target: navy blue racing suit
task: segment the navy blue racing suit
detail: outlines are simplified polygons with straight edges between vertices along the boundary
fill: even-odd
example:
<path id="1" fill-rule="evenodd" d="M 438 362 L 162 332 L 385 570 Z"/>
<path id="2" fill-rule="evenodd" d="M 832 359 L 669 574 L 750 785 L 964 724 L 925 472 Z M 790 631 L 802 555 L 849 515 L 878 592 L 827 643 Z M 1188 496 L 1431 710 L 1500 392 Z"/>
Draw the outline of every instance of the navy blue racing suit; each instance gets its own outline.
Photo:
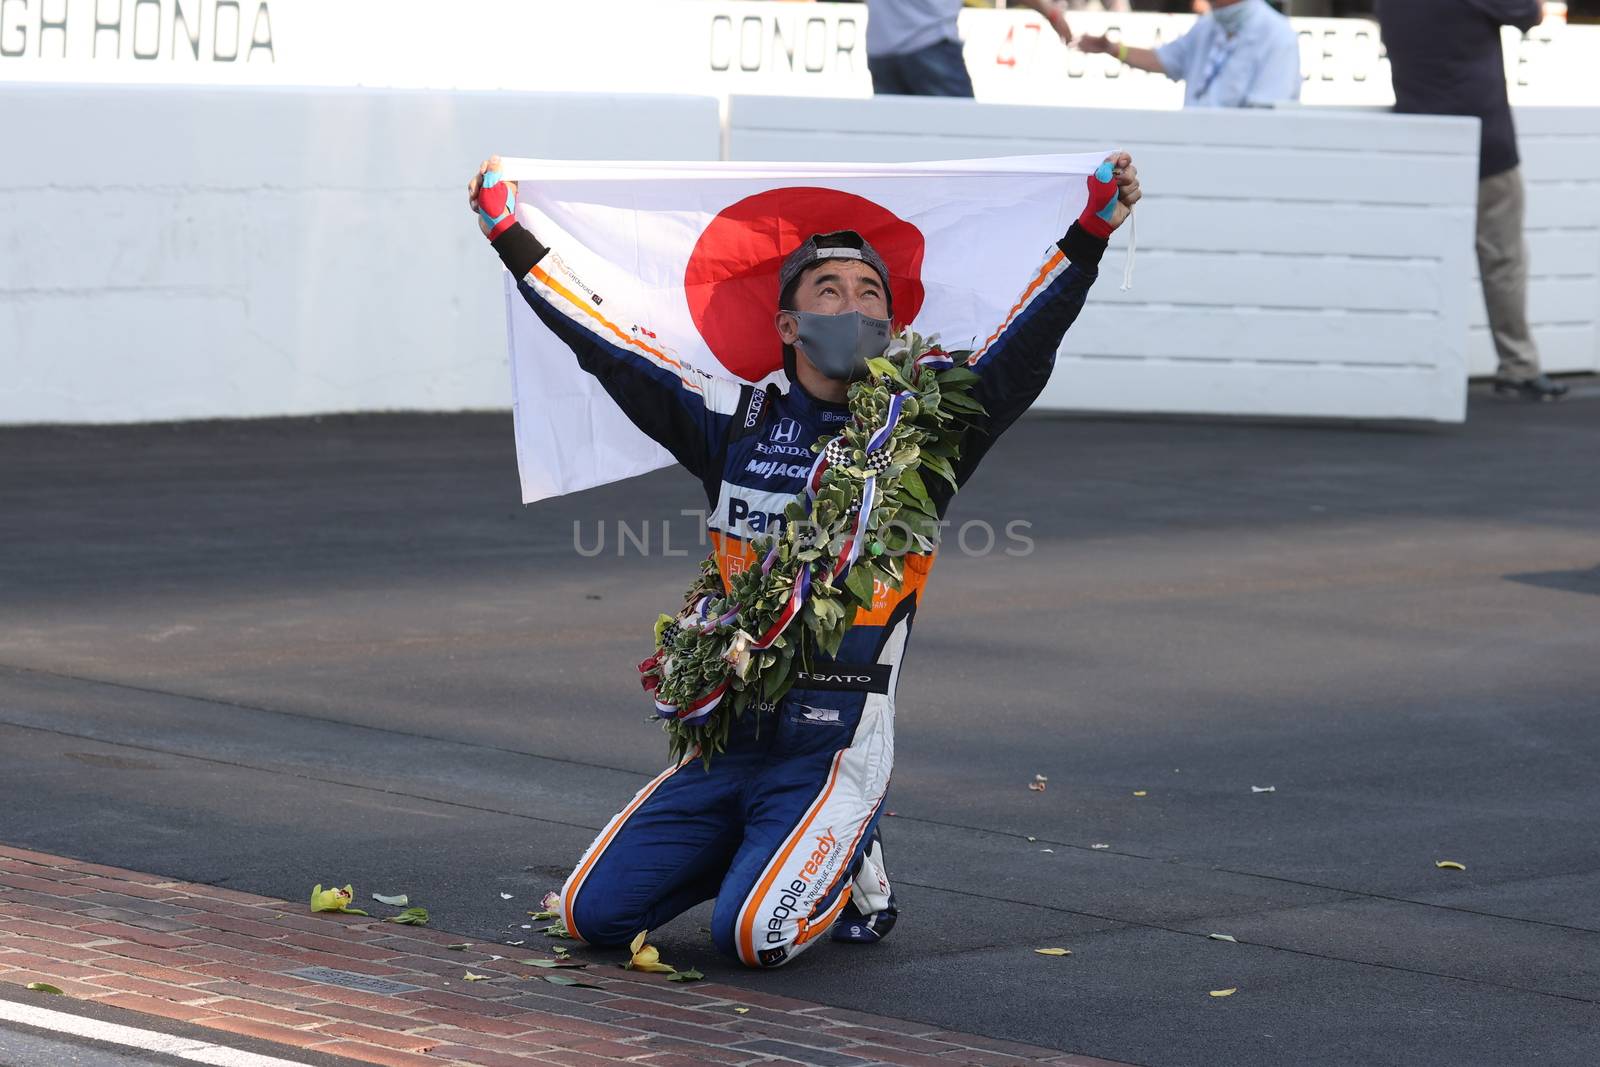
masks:
<path id="1" fill-rule="evenodd" d="M 655 776 L 608 824 L 585 853 L 561 890 L 560 913 L 572 936 L 597 945 L 619 945 L 708 899 L 715 899 L 712 934 L 719 950 L 754 968 L 782 965 L 824 934 L 851 898 L 864 915 L 887 904 L 887 876 L 866 851 L 882 809 L 893 763 L 895 687 L 913 616 L 935 557 L 930 554 L 905 556 L 902 588 L 879 587 L 873 605 L 859 611 L 833 660 L 815 655 L 777 706 L 746 709 L 724 752 L 707 768 L 692 756 Z M 603 315 L 580 278 L 519 223 L 493 242 L 527 302 L 641 430 L 669 450 L 705 487 L 710 537 L 724 578 L 753 564 L 752 542 L 776 527 L 787 503 L 800 493 L 813 456 L 809 445 L 846 422 L 847 408 L 815 399 L 795 382 L 783 392 L 710 376 L 678 363 L 643 326 Z M 1035 400 L 1048 380 L 1058 347 L 1083 305 L 1107 243 L 1074 225 L 1049 251 L 1009 314 L 974 357 L 975 395 L 988 415 L 965 439 L 956 469 L 958 484 L 968 478 L 994 441 Z M 954 491 L 937 478 L 928 478 L 941 517 Z"/>

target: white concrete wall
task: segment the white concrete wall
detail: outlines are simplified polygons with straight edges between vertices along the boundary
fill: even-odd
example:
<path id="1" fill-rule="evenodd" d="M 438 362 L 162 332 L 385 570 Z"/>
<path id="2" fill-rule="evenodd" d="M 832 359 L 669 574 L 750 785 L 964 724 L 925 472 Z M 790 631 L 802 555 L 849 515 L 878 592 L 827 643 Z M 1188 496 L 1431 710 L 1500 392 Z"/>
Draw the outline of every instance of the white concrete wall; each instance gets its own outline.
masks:
<path id="1" fill-rule="evenodd" d="M 1530 250 L 1529 314 L 1544 369 L 1551 372 L 1600 371 L 1600 108 L 1517 108 L 1515 115 L 1527 200 L 1526 232 Z M 1493 374 L 1496 364 L 1474 263 L 1472 296 L 1469 308 L 1469 369 L 1473 375 Z"/>
<path id="2" fill-rule="evenodd" d="M 343 90 L 0 86 L 0 423 L 132 421 L 399 409 L 504 408 L 510 399 L 499 262 L 485 246 L 465 206 L 465 184 L 476 161 L 496 149 L 559 158 L 716 159 L 721 147 L 716 101 L 706 98 Z"/>
<path id="3" fill-rule="evenodd" d="M 1456 421 L 1464 417 L 1466 323 L 1477 162 L 1477 120 L 1347 112 L 1255 111 L 1137 112 L 971 104 L 963 101 L 898 98 L 862 103 L 735 96 L 730 105 L 729 152 L 734 159 L 916 160 L 1123 147 L 1133 152 L 1150 187 L 1140 208 L 1135 288 L 1118 291 L 1128 234 L 1117 235 L 1086 313 L 1070 333 L 1042 403 L 1058 408 L 1265 415 L 1391 417 Z"/>
<path id="4" fill-rule="evenodd" d="M 726 142 L 711 98 L 307 89 L 0 85 L 0 423 L 128 421 L 371 410 L 503 408 L 510 398 L 497 262 L 484 250 L 461 201 L 468 167 L 490 149 L 566 158 L 917 159 L 1129 146 L 1149 175 L 1135 289 L 1118 293 L 1124 237 L 1108 257 L 1094 305 L 1074 331 L 1045 403 L 1073 408 L 1459 419 L 1468 354 L 1480 374 L 1493 367 L 1485 337 L 1466 326 L 1481 310 L 1469 244 L 1475 181 L 1473 121 L 1355 113 L 1154 113 L 987 105 L 945 100 L 733 98 Z M 1600 368 L 1600 110 L 1525 109 L 1518 114 L 1527 174 L 1537 334 L 1552 370 Z"/>

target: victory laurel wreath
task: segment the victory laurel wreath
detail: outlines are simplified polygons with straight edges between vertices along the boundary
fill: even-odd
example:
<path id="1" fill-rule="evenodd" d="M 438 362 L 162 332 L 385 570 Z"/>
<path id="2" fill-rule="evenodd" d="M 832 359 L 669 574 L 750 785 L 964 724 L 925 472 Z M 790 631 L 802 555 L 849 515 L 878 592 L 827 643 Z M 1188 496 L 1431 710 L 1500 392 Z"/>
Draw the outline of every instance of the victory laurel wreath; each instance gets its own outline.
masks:
<path id="1" fill-rule="evenodd" d="M 812 649 L 834 656 L 858 609 L 873 605 L 877 584 L 898 590 L 903 577 L 902 558 L 909 552 L 932 552 L 939 539 L 938 517 L 923 474 L 930 473 L 955 486 L 954 466 L 964 432 L 985 410 L 970 394 L 978 376 L 966 366 L 971 351 L 944 352 L 936 340 L 906 330 L 896 334 L 882 356 L 867 361 L 868 376 L 848 388 L 849 422 L 836 435 L 819 438 L 804 492 L 785 507 L 785 521 L 775 534 L 751 543 L 761 563 L 732 575 L 725 590 L 714 554 L 704 562 L 677 615 L 660 615 L 655 626 L 655 652 L 639 666 L 645 690 L 651 691 L 675 760 L 697 749 L 705 763 L 724 748 L 736 717 L 754 701 L 774 703 L 787 692 Z"/>

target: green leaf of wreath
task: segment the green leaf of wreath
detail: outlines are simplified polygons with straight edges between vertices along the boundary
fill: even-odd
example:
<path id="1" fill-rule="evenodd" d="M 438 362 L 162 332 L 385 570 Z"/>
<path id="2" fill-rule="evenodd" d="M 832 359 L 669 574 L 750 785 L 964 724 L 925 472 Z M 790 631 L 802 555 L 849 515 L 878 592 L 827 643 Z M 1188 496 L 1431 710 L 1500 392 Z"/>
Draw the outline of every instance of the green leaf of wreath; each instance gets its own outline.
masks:
<path id="1" fill-rule="evenodd" d="M 900 475 L 900 487 L 914 500 L 931 506 L 931 500 L 925 484 L 919 472 L 913 468 L 908 468 Z"/>
<path id="2" fill-rule="evenodd" d="M 859 564 L 851 568 L 846 578 L 846 588 L 861 605 L 870 607 L 875 598 L 875 579 L 871 569 L 867 565 Z"/>
<path id="3" fill-rule="evenodd" d="M 940 455 L 925 454 L 923 458 L 923 466 L 937 474 L 947 482 L 953 488 L 957 488 L 957 483 L 955 473 L 948 460 Z"/>
<path id="4" fill-rule="evenodd" d="M 983 406 L 976 400 L 969 396 L 957 393 L 944 393 L 941 406 L 946 410 L 966 414 L 980 415 L 985 413 Z"/>
<path id="5" fill-rule="evenodd" d="M 957 366 L 938 374 L 938 380 L 941 386 L 946 387 L 976 384 L 980 376 L 974 371 L 964 366 Z"/>

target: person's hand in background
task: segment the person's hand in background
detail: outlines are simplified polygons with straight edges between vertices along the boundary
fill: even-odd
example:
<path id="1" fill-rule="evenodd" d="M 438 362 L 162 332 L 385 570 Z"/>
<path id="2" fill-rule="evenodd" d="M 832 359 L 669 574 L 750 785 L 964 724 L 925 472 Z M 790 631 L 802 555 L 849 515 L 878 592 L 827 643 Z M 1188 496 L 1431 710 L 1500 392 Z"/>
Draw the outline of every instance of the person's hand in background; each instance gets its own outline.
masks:
<path id="1" fill-rule="evenodd" d="M 1031 9 L 1044 17 L 1051 27 L 1058 35 L 1063 44 L 1070 44 L 1074 38 L 1066 17 L 1067 5 L 1059 0 L 1018 0 L 1013 6 Z"/>
<path id="2" fill-rule="evenodd" d="M 1128 46 L 1125 42 L 1102 35 L 1084 35 L 1076 39 L 1075 46 L 1082 52 L 1091 53 L 1109 54 L 1120 62 L 1137 69 L 1155 73 L 1164 73 L 1164 68 L 1158 55 L 1153 49 L 1133 47 Z"/>

